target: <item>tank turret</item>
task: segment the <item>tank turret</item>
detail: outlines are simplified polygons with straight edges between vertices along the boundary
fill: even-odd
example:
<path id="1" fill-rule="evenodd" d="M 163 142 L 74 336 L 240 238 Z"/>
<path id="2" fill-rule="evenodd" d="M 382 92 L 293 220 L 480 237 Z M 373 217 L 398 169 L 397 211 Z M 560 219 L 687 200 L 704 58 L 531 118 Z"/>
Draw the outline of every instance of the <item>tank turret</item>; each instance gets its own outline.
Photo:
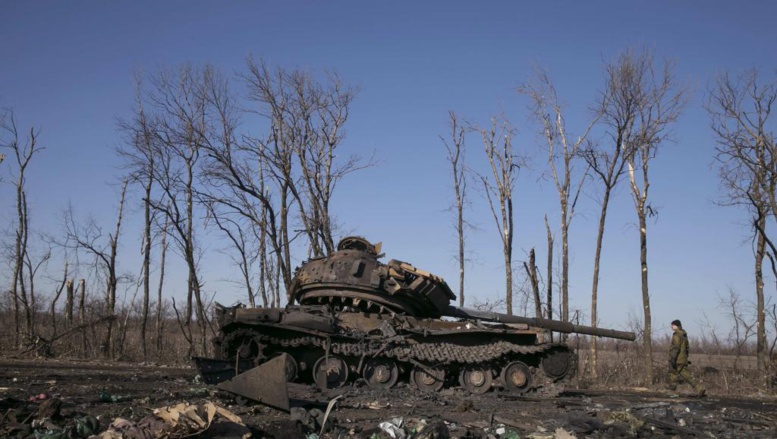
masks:
<path id="1" fill-rule="evenodd" d="M 291 287 L 292 296 L 302 305 L 325 304 L 346 307 L 361 311 L 382 313 L 388 311 L 398 314 L 420 317 L 439 318 L 456 297 L 443 279 L 419 269 L 408 263 L 392 259 L 386 264 L 379 262 L 381 244 L 374 245 L 359 237 L 348 237 L 341 240 L 335 253 L 325 258 L 312 259 L 298 269 Z"/>

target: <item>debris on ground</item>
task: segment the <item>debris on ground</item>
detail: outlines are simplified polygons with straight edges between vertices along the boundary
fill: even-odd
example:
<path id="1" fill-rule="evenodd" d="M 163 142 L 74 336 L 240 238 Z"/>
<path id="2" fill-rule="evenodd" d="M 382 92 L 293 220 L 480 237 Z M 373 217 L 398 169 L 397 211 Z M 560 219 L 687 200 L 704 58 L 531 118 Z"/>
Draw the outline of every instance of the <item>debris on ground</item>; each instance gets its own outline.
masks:
<path id="1" fill-rule="evenodd" d="M 133 439 L 182 438 L 197 435 L 201 437 L 236 437 L 247 439 L 252 436 L 251 432 L 245 425 L 240 418 L 231 412 L 211 402 L 200 404 L 181 403 L 174 406 L 158 408 L 154 410 L 152 415 L 147 416 L 136 423 L 123 418 L 116 418 L 111 424 L 108 430 L 99 435 L 95 439 Z"/>
<path id="2" fill-rule="evenodd" d="M 32 439 L 144 438 L 195 436 L 199 437 L 311 439 L 328 439 L 351 437 L 367 439 L 442 439 L 447 438 L 530 439 L 637 437 L 740 437 L 777 438 L 777 400 L 773 397 L 749 398 L 723 396 L 713 391 L 711 396 L 701 399 L 687 395 L 670 398 L 667 392 L 620 390 L 572 390 L 553 398 L 507 395 L 497 392 L 476 395 L 460 390 L 425 393 L 403 384 L 380 392 L 360 382 L 339 389 L 336 398 L 312 385 L 288 384 L 289 412 L 250 401 L 240 406 L 234 393 L 220 390 L 213 385 L 193 382 L 197 372 L 191 368 L 178 368 L 48 360 L 45 368 L 36 363 L 0 359 L 0 437 Z"/>

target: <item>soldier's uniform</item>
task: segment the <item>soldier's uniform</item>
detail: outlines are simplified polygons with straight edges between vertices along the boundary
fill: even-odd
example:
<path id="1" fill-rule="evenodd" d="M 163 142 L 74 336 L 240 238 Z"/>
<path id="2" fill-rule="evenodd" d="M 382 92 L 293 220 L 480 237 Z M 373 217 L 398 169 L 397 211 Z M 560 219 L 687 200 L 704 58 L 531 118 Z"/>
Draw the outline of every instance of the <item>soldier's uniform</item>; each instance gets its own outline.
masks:
<path id="1" fill-rule="evenodd" d="M 687 334 L 682 328 L 681 322 L 678 320 L 672 321 L 673 333 L 669 353 L 669 389 L 675 391 L 678 383 L 682 379 L 694 388 L 699 396 L 704 396 L 706 391 L 694 378 L 688 369 L 689 344 Z"/>

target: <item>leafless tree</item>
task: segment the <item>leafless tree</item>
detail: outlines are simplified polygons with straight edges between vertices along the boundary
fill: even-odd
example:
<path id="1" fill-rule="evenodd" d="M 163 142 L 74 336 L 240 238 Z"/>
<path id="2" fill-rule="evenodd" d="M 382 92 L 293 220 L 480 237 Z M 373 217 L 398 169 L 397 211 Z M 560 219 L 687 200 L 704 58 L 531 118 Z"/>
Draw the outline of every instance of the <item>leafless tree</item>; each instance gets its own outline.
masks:
<path id="1" fill-rule="evenodd" d="M 670 140 L 672 126 L 678 119 L 687 101 L 687 88 L 679 84 L 673 73 L 674 66 L 671 61 L 665 60 L 661 69 L 657 71 L 652 53 L 645 49 L 641 51 L 629 50 L 622 54 L 618 64 L 631 65 L 638 79 L 633 81 L 629 96 L 633 101 L 633 122 L 624 136 L 631 192 L 637 216 L 640 246 L 641 283 L 644 319 L 643 342 L 647 358 L 646 379 L 649 384 L 653 382 L 652 322 L 651 315 L 647 250 L 647 218 L 655 216 L 657 212 L 649 200 L 650 175 L 650 165 L 662 145 Z"/>
<path id="2" fill-rule="evenodd" d="M 764 285 L 762 266 L 767 251 L 766 244 L 772 242 L 766 231 L 777 217 L 777 148 L 773 134 L 774 120 L 771 116 L 772 107 L 777 97 L 777 79 L 763 79 L 757 69 L 751 68 L 736 76 L 726 72 L 719 75 L 714 85 L 710 87 L 706 106 L 712 121 L 712 129 L 717 138 L 716 157 L 725 197 L 721 204 L 731 206 L 740 206 L 748 210 L 751 215 L 754 241 L 754 267 L 756 302 L 756 344 L 758 368 L 764 372 L 768 365 L 765 312 Z M 769 258 L 774 258 L 774 248 L 770 245 Z"/>
<path id="3" fill-rule="evenodd" d="M 58 245 L 68 249 L 85 251 L 94 258 L 95 267 L 101 272 L 105 279 L 106 285 L 104 296 L 105 316 L 114 316 L 116 305 L 116 296 L 119 279 L 117 265 L 118 249 L 122 223 L 126 189 L 129 181 L 125 180 L 122 186 L 114 231 L 105 237 L 100 226 L 91 218 L 83 225 L 77 223 L 72 207 L 68 208 L 64 213 L 65 240 Z M 107 358 L 114 358 L 115 350 L 114 319 L 108 320 L 106 336 L 102 343 L 102 353 Z M 85 318 L 82 307 L 79 311 L 79 318 L 83 324 Z M 82 291 L 81 301 L 84 300 Z"/>
<path id="4" fill-rule="evenodd" d="M 535 251 L 533 247 L 529 254 L 529 261 L 524 263 L 524 267 L 527 273 L 529 282 L 532 289 L 532 295 L 535 306 L 535 316 L 538 318 L 542 318 L 542 304 L 539 291 L 539 281 L 537 271 Z"/>
<path id="5" fill-rule="evenodd" d="M 248 87 L 248 97 L 253 105 L 251 111 L 265 121 L 269 131 L 252 137 L 249 147 L 261 157 L 268 177 L 275 185 L 274 191 L 278 196 L 279 228 L 280 249 L 283 253 L 282 268 L 289 265 L 289 216 L 294 202 L 309 243 L 310 253 L 315 257 L 331 253 L 334 249 L 333 233 L 335 226 L 330 209 L 331 200 L 337 185 L 347 174 L 373 165 L 373 159 L 365 161 L 354 154 L 340 161 L 335 160 L 344 135 L 343 129 L 349 117 L 351 104 L 358 90 L 345 84 L 336 74 L 329 73 L 325 81 L 319 81 L 309 73 L 298 69 L 271 68 L 264 60 L 249 57 L 247 61 L 248 73 L 242 76 Z M 283 282 L 288 286 L 286 271 Z"/>
<path id="6" fill-rule="evenodd" d="M 562 260 L 561 275 L 561 289 L 562 321 L 569 321 L 569 251 L 568 246 L 570 225 L 574 216 L 576 204 L 588 174 L 587 169 L 583 172 L 575 172 L 575 164 L 579 159 L 579 151 L 585 146 L 588 134 L 600 116 L 597 111 L 582 133 L 576 140 L 571 140 L 568 135 L 564 114 L 565 108 L 559 101 L 555 87 L 547 72 L 536 68 L 533 78 L 526 84 L 518 89 L 531 99 L 531 114 L 541 123 L 541 133 L 544 138 L 548 155 L 548 167 L 559 197 Z"/>
<path id="7" fill-rule="evenodd" d="M 505 303 L 508 315 L 512 315 L 513 309 L 513 279 L 512 258 L 514 231 L 513 187 L 518 172 L 525 163 L 525 159 L 516 153 L 513 138 L 516 131 L 504 116 L 491 118 L 491 124 L 489 128 L 474 127 L 474 129 L 481 135 L 486 155 L 489 161 L 491 176 L 479 175 L 502 243 L 506 283 L 505 288 Z"/>
<path id="8" fill-rule="evenodd" d="M 345 136 L 344 127 L 349 117 L 351 104 L 357 95 L 358 90 L 347 85 L 334 73 L 329 74 L 326 83 L 319 82 L 309 75 L 294 71 L 292 84 L 297 94 L 290 108 L 299 115 L 299 121 L 290 125 L 297 131 L 295 145 L 295 149 L 300 165 L 302 184 L 302 193 L 292 190 L 300 209 L 300 215 L 305 226 L 314 256 L 319 256 L 318 251 L 328 255 L 336 250 L 333 236 L 336 226 L 330 207 L 336 186 L 346 175 L 374 164 L 373 158 L 363 162 L 359 156 L 352 155 L 341 161 L 336 161 L 338 150 Z"/>
<path id="9" fill-rule="evenodd" d="M 201 155 L 205 144 L 204 134 L 208 131 L 206 113 L 208 104 L 204 90 L 206 80 L 212 73 L 212 67 L 206 66 L 200 70 L 186 63 L 174 71 L 164 70 L 151 77 L 152 88 L 146 97 L 153 107 L 155 126 L 154 134 L 156 147 L 154 181 L 162 196 L 150 200 L 152 208 L 162 215 L 163 220 L 169 224 L 170 234 L 186 264 L 188 270 L 186 307 L 181 327 L 190 341 L 189 354 L 194 353 L 193 318 L 196 311 L 196 323 L 199 329 L 199 352 L 207 353 L 207 316 L 198 266 L 200 251 L 197 241 L 195 223 L 198 212 L 196 205 L 197 183 Z"/>
<path id="10" fill-rule="evenodd" d="M 746 354 L 747 344 L 756 331 L 754 327 L 757 326 L 755 316 L 749 313 L 747 309 L 752 309 L 751 304 L 743 303 L 740 294 L 731 288 L 727 297 L 719 297 L 719 303 L 720 307 L 726 310 L 726 314 L 731 321 L 733 327 L 730 331 L 728 340 L 734 347 L 736 356 L 735 363 L 736 368 L 742 355 Z"/>
<path id="11" fill-rule="evenodd" d="M 214 204 L 207 205 L 209 213 L 209 218 L 212 218 L 218 229 L 226 236 L 230 243 L 229 250 L 224 250 L 240 271 L 242 279 L 241 284 L 245 287 L 249 304 L 252 308 L 256 306 L 254 282 L 252 274 L 253 268 L 260 256 L 258 242 L 253 239 L 253 234 L 243 227 L 239 221 L 227 216 L 216 210 Z"/>
<path id="12" fill-rule="evenodd" d="M 289 187 L 293 182 L 290 172 L 293 161 L 293 149 L 278 149 L 272 158 L 276 166 L 267 166 L 268 150 L 264 148 L 264 140 L 249 139 L 242 141 L 238 137 L 237 132 L 240 121 L 240 115 L 226 79 L 219 75 L 212 75 L 205 87 L 207 100 L 213 108 L 210 132 L 203 137 L 207 163 L 202 174 L 210 189 L 202 194 L 213 215 L 219 215 L 224 226 L 228 222 L 234 226 L 260 231 L 260 246 L 268 242 L 282 274 L 284 286 L 288 288 L 291 282 L 291 254 L 289 250 L 289 212 L 292 198 Z M 273 194 L 266 186 L 264 174 L 266 168 L 279 188 L 280 207 L 276 204 Z M 266 247 L 261 247 L 262 252 L 261 261 L 266 261 Z"/>
<path id="13" fill-rule="evenodd" d="M 59 286 L 55 289 L 55 294 L 50 303 L 49 311 L 50 315 L 52 331 L 52 337 L 57 335 L 56 310 L 56 305 L 63 291 L 65 291 L 69 281 L 68 278 L 68 261 L 66 260 L 65 262 L 63 278 Z"/>
<path id="14" fill-rule="evenodd" d="M 467 185 L 465 161 L 465 138 L 466 130 L 454 112 L 449 111 L 450 141 L 444 137 L 440 137 L 446 149 L 448 162 L 451 167 L 451 175 L 453 180 L 455 215 L 455 222 L 454 229 L 456 233 L 458 245 L 458 250 L 456 258 L 459 266 L 459 305 L 464 307 L 465 299 L 465 231 L 466 223 L 464 219 L 464 209 L 467 202 Z"/>
<path id="15" fill-rule="evenodd" d="M 142 277 L 143 289 L 140 336 L 144 360 L 147 356 L 147 328 L 150 309 L 152 229 L 154 221 L 154 211 L 152 207 L 152 194 L 155 178 L 154 174 L 156 158 L 160 147 L 155 143 L 157 139 L 155 131 L 154 122 L 146 111 L 142 87 L 143 76 L 137 72 L 134 77 L 135 81 L 135 108 L 131 121 L 119 121 L 119 129 L 124 134 L 125 142 L 117 151 L 124 161 L 124 166 L 128 173 L 128 178 L 131 183 L 141 185 L 143 192 L 143 209 L 144 217 L 143 242 L 141 253 L 143 257 L 142 264 Z"/>
<path id="16" fill-rule="evenodd" d="M 25 139 L 21 138 L 16 119 L 12 110 L 5 110 L 0 117 L 0 148 L 8 150 L 14 159 L 17 175 L 14 181 L 14 186 L 16 194 L 16 228 L 14 241 L 12 282 L 10 292 L 13 305 L 15 344 L 19 346 L 21 331 L 20 312 L 24 313 L 24 326 L 26 336 L 31 336 L 34 332 L 34 313 L 35 299 L 33 286 L 34 278 L 33 265 L 30 254 L 30 218 L 28 207 L 26 185 L 28 167 L 33 157 L 44 149 L 38 143 L 40 131 L 34 127 L 30 128 Z"/>
<path id="17" fill-rule="evenodd" d="M 222 217 L 221 225 L 226 225 L 225 217 L 230 216 L 233 225 L 243 224 L 258 231 L 260 275 L 259 287 L 264 301 L 268 289 L 276 291 L 279 277 L 288 293 L 292 278 L 291 243 L 296 237 L 293 225 L 294 218 L 298 217 L 302 227 L 299 233 L 306 238 L 311 256 L 322 256 L 334 251 L 333 233 L 335 226 L 330 204 L 337 185 L 346 175 L 373 163 L 353 156 L 337 162 L 337 151 L 342 141 L 351 103 L 356 94 L 355 89 L 345 86 L 336 75 L 330 75 L 327 82 L 318 81 L 304 71 L 270 67 L 264 60 L 248 58 L 247 63 L 248 72 L 240 76 L 248 89 L 248 116 L 257 115 L 266 126 L 246 136 L 238 136 L 237 131 L 245 114 L 239 112 L 227 80 L 217 75 L 212 76 L 206 87 L 207 100 L 213 111 L 210 134 L 204 136 L 208 162 L 205 175 L 211 189 L 207 195 L 208 202 L 214 207 L 213 212 Z"/>
<path id="18" fill-rule="evenodd" d="M 602 185 L 602 191 L 593 270 L 591 300 L 591 326 L 598 326 L 598 290 L 600 275 L 600 265 L 606 221 L 611 194 L 626 172 L 627 160 L 626 142 L 631 142 L 630 138 L 633 128 L 637 123 L 640 101 L 636 92 L 640 90 L 649 68 L 633 53 L 627 52 L 605 66 L 604 72 L 605 80 L 604 88 L 600 91 L 596 104 L 596 111 L 602 114 L 601 120 L 606 129 L 606 141 L 599 147 L 589 146 L 581 150 L 581 154 L 588 163 L 592 173 Z M 596 337 L 590 338 L 591 361 L 591 372 L 594 379 L 597 374 L 597 366 Z"/>

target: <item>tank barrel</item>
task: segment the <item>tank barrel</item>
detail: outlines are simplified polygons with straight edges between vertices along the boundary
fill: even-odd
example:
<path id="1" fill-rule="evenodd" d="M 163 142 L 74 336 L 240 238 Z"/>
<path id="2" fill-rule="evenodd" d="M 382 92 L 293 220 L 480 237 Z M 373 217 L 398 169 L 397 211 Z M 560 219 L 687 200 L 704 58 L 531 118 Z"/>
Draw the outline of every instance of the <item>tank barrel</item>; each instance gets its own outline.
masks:
<path id="1" fill-rule="evenodd" d="M 576 333 L 588 335 L 620 339 L 632 341 L 636 340 L 636 335 L 632 332 L 614 330 L 573 324 L 568 322 L 547 319 L 518 316 L 513 316 L 500 313 L 448 306 L 443 314 L 450 317 L 470 319 L 478 319 L 502 323 L 525 324 L 563 333 Z"/>

